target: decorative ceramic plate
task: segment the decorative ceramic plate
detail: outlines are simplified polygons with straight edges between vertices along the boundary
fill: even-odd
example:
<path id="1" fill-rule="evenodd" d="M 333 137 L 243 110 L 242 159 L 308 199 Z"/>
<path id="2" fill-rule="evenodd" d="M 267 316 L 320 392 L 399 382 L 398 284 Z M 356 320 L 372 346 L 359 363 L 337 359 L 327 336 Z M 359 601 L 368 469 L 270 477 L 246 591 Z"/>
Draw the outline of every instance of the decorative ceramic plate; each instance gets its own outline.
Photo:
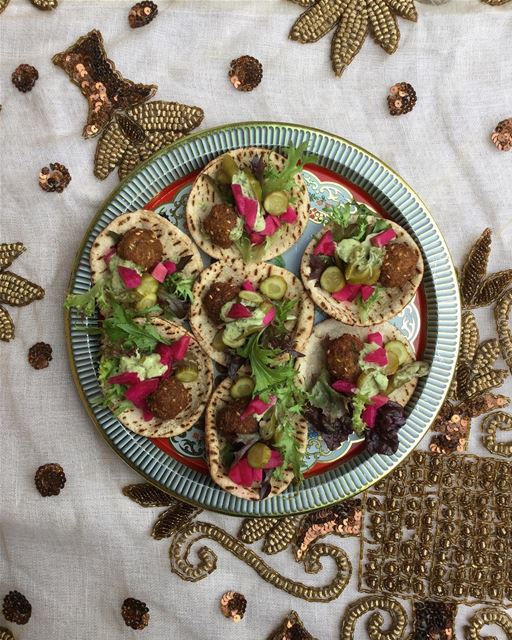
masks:
<path id="1" fill-rule="evenodd" d="M 274 516 L 304 512 L 332 504 L 361 492 L 384 476 L 409 454 L 430 426 L 441 406 L 450 384 L 456 362 L 460 333 L 460 305 L 455 270 L 441 234 L 422 201 L 398 175 L 371 154 L 343 139 L 319 130 L 282 123 L 241 123 L 214 128 L 187 137 L 155 155 L 126 179 L 109 197 L 95 217 L 86 233 L 76 258 L 70 284 L 70 291 L 81 293 L 90 288 L 89 252 L 96 235 L 119 214 L 141 208 L 152 209 L 183 229 L 185 205 L 193 181 L 199 170 L 215 157 L 227 150 L 247 146 L 269 147 L 279 151 L 291 143 L 295 145 L 308 140 L 308 151 L 318 157 L 317 164 L 307 165 L 303 173 L 309 192 L 312 210 L 311 220 L 299 242 L 282 256 L 286 267 L 297 274 L 304 248 L 318 228 L 314 212 L 332 203 L 354 198 L 405 227 L 421 248 L 425 264 L 424 281 L 415 298 L 392 322 L 412 343 L 417 355 L 432 363 L 429 375 L 421 380 L 407 408 L 407 422 L 399 432 L 399 447 L 395 455 L 367 455 L 363 443 L 354 434 L 337 450 L 329 451 L 318 434 L 311 432 L 304 467 L 305 480 L 279 496 L 256 502 L 237 498 L 217 487 L 210 478 L 204 457 L 203 430 L 199 424 L 183 435 L 170 439 L 147 439 L 126 429 L 109 410 L 95 406 L 93 401 L 100 393 L 95 370 L 99 349 L 99 338 L 81 330 L 85 320 L 73 312 L 67 315 L 66 326 L 71 367 L 81 397 L 93 421 L 112 448 L 129 464 L 149 481 L 179 498 L 208 509 L 241 516 Z M 88 319 L 85 324 L 96 326 L 98 319 Z M 203 256 L 207 265 L 210 258 Z"/>

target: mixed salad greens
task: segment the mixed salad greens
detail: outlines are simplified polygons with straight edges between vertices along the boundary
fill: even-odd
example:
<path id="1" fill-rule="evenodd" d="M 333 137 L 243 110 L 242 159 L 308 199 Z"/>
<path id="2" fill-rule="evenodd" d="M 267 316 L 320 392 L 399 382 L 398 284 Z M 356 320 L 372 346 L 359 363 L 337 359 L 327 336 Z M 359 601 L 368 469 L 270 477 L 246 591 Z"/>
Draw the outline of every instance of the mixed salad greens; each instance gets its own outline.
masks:
<path id="1" fill-rule="evenodd" d="M 293 325 L 296 319 L 294 313 L 298 302 L 296 298 L 286 298 L 287 282 L 279 276 L 270 276 L 259 284 L 258 290 L 248 281 L 244 282 L 238 299 L 225 304 L 220 314 L 227 322 L 218 335 L 231 347 L 231 357 L 228 370 L 234 382 L 230 390 L 231 397 L 235 400 L 242 398 L 249 399 L 243 415 L 255 417 L 259 423 L 258 433 L 238 434 L 234 441 L 226 442 L 223 457 L 233 481 L 249 486 L 256 480 L 261 480 L 261 470 L 266 469 L 262 483 L 262 494 L 270 490 L 269 482 L 272 477 L 280 479 L 286 469 L 292 469 L 296 479 L 301 479 L 301 465 L 303 456 L 296 438 L 296 420 L 301 417 L 305 396 L 299 383 L 295 359 L 303 355 L 294 350 Z M 236 372 L 244 365 L 248 366 L 249 374 L 240 376 Z M 254 473 L 247 473 L 248 468 L 257 469 Z"/>
<path id="2" fill-rule="evenodd" d="M 338 302 L 355 302 L 359 309 L 361 319 L 366 322 L 371 308 L 381 297 L 383 286 L 378 282 L 385 255 L 385 246 L 397 236 L 389 222 L 379 217 L 365 205 L 352 200 L 343 204 L 329 207 L 318 216 L 320 222 L 331 227 L 319 239 L 315 245 L 310 261 L 310 280 L 317 280 L 320 287 Z"/>
<path id="3" fill-rule="evenodd" d="M 368 452 L 373 453 L 384 453 L 389 455 L 395 452 L 398 446 L 398 430 L 405 422 L 405 410 L 403 406 L 391 400 L 389 396 L 413 380 L 427 375 L 429 368 L 428 364 L 420 360 L 414 361 L 402 340 L 391 340 L 385 343 L 380 332 L 368 333 L 366 341 L 359 353 L 357 363 L 360 373 L 355 382 L 347 379 L 333 379 L 326 369 L 321 372 L 308 394 L 308 405 L 306 409 L 306 415 L 313 428 L 322 435 L 327 447 L 332 450 L 337 448 L 353 433 L 366 438 Z"/>
<path id="4" fill-rule="evenodd" d="M 224 204 L 234 206 L 238 214 L 237 224 L 231 231 L 229 236 L 240 252 L 244 262 L 252 262 L 264 259 L 267 249 L 278 241 L 283 225 L 292 225 L 297 223 L 298 216 L 294 206 L 292 191 L 296 185 L 295 178 L 301 171 L 304 165 L 316 159 L 306 153 L 307 142 L 295 147 L 291 145 L 284 150 L 287 156 L 286 165 L 280 171 L 262 155 L 253 157 L 250 167 L 240 168 L 230 154 L 223 155 L 221 159 L 221 167 L 214 177 L 206 175 Z"/>
<path id="5" fill-rule="evenodd" d="M 194 280 L 186 275 L 183 270 L 193 256 L 184 256 L 176 263 L 169 261 L 157 264 L 150 273 L 144 271 L 142 267 L 129 260 L 123 260 L 116 254 L 114 249 L 103 257 L 108 266 L 108 271 L 87 291 L 81 294 L 68 294 L 64 307 L 77 310 L 86 316 L 94 316 L 96 305 L 104 317 L 112 315 L 114 302 L 133 310 L 137 316 L 157 315 L 170 320 L 184 318 L 187 314 L 190 304 L 193 300 L 192 288 Z"/>
<path id="6" fill-rule="evenodd" d="M 95 404 L 108 408 L 118 415 L 128 409 L 135 407 L 141 409 L 144 421 L 149 421 L 154 417 L 147 403 L 148 397 L 157 390 L 161 382 L 173 376 L 179 382 L 192 382 L 198 379 L 199 372 L 197 363 L 186 355 L 191 339 L 186 334 L 173 342 L 165 338 L 149 320 L 135 320 L 134 316 L 136 312 L 125 309 L 118 302 L 110 301 L 112 314 L 103 321 L 101 332 L 103 340 L 101 357 L 98 366 L 98 380 L 103 394 L 95 400 Z"/>

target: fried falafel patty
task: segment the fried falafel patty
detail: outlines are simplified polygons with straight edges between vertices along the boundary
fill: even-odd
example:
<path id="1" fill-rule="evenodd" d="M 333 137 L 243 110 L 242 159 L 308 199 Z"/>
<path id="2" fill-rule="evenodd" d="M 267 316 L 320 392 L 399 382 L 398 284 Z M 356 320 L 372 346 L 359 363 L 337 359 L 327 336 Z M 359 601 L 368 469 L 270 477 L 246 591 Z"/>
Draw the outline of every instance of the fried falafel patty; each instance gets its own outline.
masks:
<path id="1" fill-rule="evenodd" d="M 133 228 L 125 233 L 117 245 L 117 255 L 122 259 L 131 261 L 147 270 L 161 261 L 163 254 L 163 246 L 159 239 L 153 231 L 147 229 L 137 228 Z"/>
<path id="2" fill-rule="evenodd" d="M 418 259 L 416 250 L 408 245 L 403 243 L 392 243 L 387 246 L 379 278 L 380 283 L 386 287 L 401 287 L 413 277 L 416 271 Z"/>
<path id="3" fill-rule="evenodd" d="M 360 373 L 359 360 L 359 356 L 360 352 L 363 347 L 363 342 L 356 336 L 349 334 L 342 334 L 344 335 L 330 341 L 326 349 L 326 366 L 329 373 L 334 380 L 345 379 L 351 381 L 355 381 Z"/>
<path id="4" fill-rule="evenodd" d="M 191 395 L 189 390 L 180 381 L 172 377 L 161 382 L 155 392 L 148 396 L 147 403 L 149 409 L 157 419 L 164 420 L 168 420 L 176 418 L 191 402 Z"/>
<path id="5" fill-rule="evenodd" d="M 214 244 L 222 248 L 228 248 L 232 246 L 233 241 L 230 237 L 231 232 L 237 225 L 239 217 L 233 207 L 225 204 L 215 204 L 212 208 L 204 220 L 203 225 L 204 230 Z"/>
<path id="6" fill-rule="evenodd" d="M 214 282 L 209 288 L 203 297 L 202 302 L 207 315 L 214 324 L 218 325 L 222 323 L 220 312 L 224 304 L 236 298 L 241 288 L 234 284 L 226 282 Z"/>
<path id="7" fill-rule="evenodd" d="M 242 420 L 241 416 L 248 403 L 248 399 L 239 399 L 225 405 L 217 412 L 216 419 L 216 424 L 219 431 L 224 434 L 243 434 L 254 433 L 258 431 L 258 421 L 252 415 Z"/>

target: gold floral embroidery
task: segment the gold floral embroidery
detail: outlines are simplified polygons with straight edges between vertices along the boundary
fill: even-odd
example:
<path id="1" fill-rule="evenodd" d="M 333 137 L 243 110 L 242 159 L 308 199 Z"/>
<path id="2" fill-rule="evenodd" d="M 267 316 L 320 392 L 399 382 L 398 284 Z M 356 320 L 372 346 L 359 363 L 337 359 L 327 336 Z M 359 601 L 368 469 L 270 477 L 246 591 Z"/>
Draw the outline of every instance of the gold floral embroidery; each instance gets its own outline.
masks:
<path id="1" fill-rule="evenodd" d="M 413 0 L 290 0 L 307 9 L 297 20 L 291 28 L 289 37 L 303 44 L 316 42 L 332 30 L 335 29 L 331 45 L 331 56 L 332 68 L 339 77 L 361 49 L 369 31 L 377 43 L 389 54 L 394 53 L 398 47 L 400 36 L 396 15 L 411 21 L 417 21 L 417 14 Z"/>

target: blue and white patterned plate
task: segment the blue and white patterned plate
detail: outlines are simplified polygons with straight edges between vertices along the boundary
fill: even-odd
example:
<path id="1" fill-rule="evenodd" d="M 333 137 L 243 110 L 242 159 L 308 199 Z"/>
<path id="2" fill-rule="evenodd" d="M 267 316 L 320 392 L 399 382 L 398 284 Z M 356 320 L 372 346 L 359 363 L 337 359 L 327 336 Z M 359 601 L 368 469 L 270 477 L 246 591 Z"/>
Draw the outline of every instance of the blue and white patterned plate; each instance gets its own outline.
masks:
<path id="1" fill-rule="evenodd" d="M 456 363 L 460 333 L 460 304 L 455 271 L 443 238 L 422 201 L 400 177 L 373 155 L 345 140 L 322 131 L 294 125 L 277 123 L 242 123 L 219 127 L 194 134 L 158 153 L 128 177 L 110 196 L 100 209 L 86 233 L 76 259 L 70 283 L 70 291 L 83 292 L 90 287 L 89 253 L 94 238 L 109 222 L 122 213 L 144 207 L 163 190 L 206 164 L 213 158 L 227 150 L 245 146 L 261 146 L 280 150 L 291 143 L 295 145 L 307 140 L 309 152 L 317 155 L 319 167 L 339 177 L 340 182 L 319 177 L 314 170 L 304 172 L 313 207 L 319 209 L 337 200 L 350 198 L 355 190 L 366 194 L 391 218 L 406 228 L 421 248 L 425 262 L 424 293 L 426 310 L 421 318 L 418 304 L 410 304 L 393 322 L 412 343 L 417 340 L 421 329 L 424 341 L 423 358 L 432 363 L 429 375 L 421 380 L 409 405 L 407 422 L 399 433 L 399 449 L 393 456 L 369 455 L 363 450 L 333 466 L 333 462 L 343 457 L 355 441 L 350 441 L 334 452 L 328 452 L 318 434 L 310 434 L 305 468 L 315 467 L 315 472 L 298 487 L 290 487 L 284 494 L 264 501 L 254 502 L 237 498 L 220 489 L 197 466 L 187 464 L 187 460 L 200 460 L 203 454 L 201 429 L 196 428 L 171 442 L 178 456 L 171 456 L 151 441 L 128 430 L 107 410 L 92 406 L 91 402 L 99 393 L 95 369 L 98 350 L 98 339 L 79 330 L 84 320 L 74 313 L 67 314 L 66 327 L 71 367 L 81 397 L 93 421 L 107 441 L 122 458 L 149 481 L 179 498 L 212 510 L 243 516 L 273 516 L 305 512 L 329 505 L 359 493 L 384 476 L 411 452 L 433 421 L 447 393 Z M 297 272 L 303 248 L 315 230 L 316 224 L 312 219 L 302 239 L 283 256 L 287 269 Z M 170 203 L 159 206 L 156 210 L 178 224 L 189 187 L 184 186 Z M 326 467 L 318 472 L 319 462 Z"/>

